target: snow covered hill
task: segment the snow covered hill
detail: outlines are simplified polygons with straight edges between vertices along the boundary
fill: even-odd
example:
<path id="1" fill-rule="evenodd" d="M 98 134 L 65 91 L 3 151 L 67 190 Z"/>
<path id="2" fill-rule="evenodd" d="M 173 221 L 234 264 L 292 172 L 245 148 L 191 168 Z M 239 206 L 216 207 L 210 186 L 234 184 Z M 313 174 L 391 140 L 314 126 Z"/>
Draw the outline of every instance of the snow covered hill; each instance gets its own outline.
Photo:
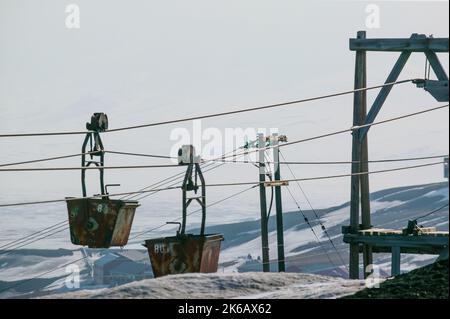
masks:
<path id="1" fill-rule="evenodd" d="M 316 211 L 322 224 L 326 227 L 328 234 L 336 248 L 335 250 L 328 237 L 324 234 L 316 217 L 312 211 L 303 211 L 318 235 L 321 245 L 318 245 L 317 240 L 299 212 L 292 212 L 284 214 L 285 244 L 288 271 L 317 273 L 331 275 L 345 275 L 346 269 L 342 264 L 348 260 L 347 246 L 342 240 L 341 227 L 349 224 L 349 203 L 340 206 Z M 405 228 L 408 220 L 416 218 L 443 205 L 448 203 L 448 183 L 443 183 L 432 184 L 395 188 L 376 192 L 371 194 L 372 224 L 377 227 L 397 229 Z M 221 262 L 234 267 L 239 272 L 260 270 L 262 266 L 258 259 L 261 253 L 259 234 L 259 220 L 232 224 L 213 226 L 206 229 L 210 233 L 223 233 L 226 240 L 222 243 Z M 440 230 L 449 230 L 448 207 L 423 219 L 419 219 L 419 224 L 426 226 L 435 226 Z M 402 267 L 405 271 L 416 268 L 433 261 L 437 256 L 430 256 L 404 255 L 402 261 Z M 276 270 L 276 218 L 272 216 L 269 224 L 270 238 L 270 255 L 273 260 L 272 269 Z M 390 270 L 389 256 L 378 254 L 374 261 L 380 266 L 381 274 L 388 275 Z"/>
<path id="2" fill-rule="evenodd" d="M 93 263 L 101 257 L 114 258 L 122 250 L 118 249 L 100 250 L 79 248 L 69 244 L 66 232 L 38 242 L 39 246 L 26 247 L 6 253 L 0 250 L 0 298 L 4 298 L 21 296 L 26 297 L 72 291 L 64 285 L 71 270 L 66 267 L 72 260 L 78 267 L 82 289 L 95 289 L 109 287 L 104 285 L 99 285 L 93 277 Z M 334 247 L 322 230 L 314 212 L 308 210 L 304 211 L 319 238 L 320 246 L 300 212 L 286 212 L 284 218 L 287 270 L 291 273 L 305 273 L 346 278 L 347 274 L 348 246 L 342 242 L 341 227 L 349 224 L 349 205 L 347 203 L 340 206 L 316 211 L 332 240 Z M 443 205 L 448 203 L 448 183 L 435 183 L 424 185 L 388 189 L 371 194 L 372 212 L 372 224 L 377 227 L 400 229 L 406 227 L 407 221 L 418 217 Z M 260 257 L 259 219 L 206 227 L 208 233 L 222 233 L 225 238 L 223 242 L 218 275 L 206 278 L 202 275 L 184 275 L 197 277 L 206 288 L 208 284 L 219 286 L 227 280 L 235 280 L 226 273 L 249 272 L 248 277 L 235 277 L 241 279 L 256 280 L 257 274 L 262 268 Z M 425 226 L 435 226 L 440 230 L 449 230 L 448 207 L 418 221 Z M 425 255 L 402 255 L 402 271 L 407 271 L 433 262 L 437 256 Z M 275 224 L 273 215 L 270 220 L 270 241 L 271 271 L 277 271 Z M 290 281 L 286 278 L 286 283 L 297 283 L 301 286 L 311 278 L 318 279 L 317 285 L 326 285 L 330 281 L 345 285 L 339 278 L 331 279 L 319 279 L 305 275 L 293 274 L 298 280 Z M 388 276 L 390 272 L 390 255 L 376 254 L 374 260 L 379 267 L 382 276 Z M 170 285 L 178 281 L 174 278 L 151 280 L 144 285 Z M 244 295 L 259 294 L 258 289 L 233 293 L 233 297 Z M 277 274 L 257 280 L 265 280 L 277 282 Z M 282 291 L 268 291 L 269 297 L 283 295 Z M 151 274 L 151 268 L 148 257 L 145 262 Z M 8 232 L 11 239 L 24 236 L 13 235 Z M 26 225 L 32 231 L 33 221 Z M 138 248 L 142 250 L 142 246 L 135 244 L 132 249 Z M 131 287 L 139 289 L 140 282 Z M 295 291 L 296 287 L 286 288 Z M 268 292 L 262 288 L 261 293 Z M 196 228 L 191 232 L 199 232 Z"/>
<path id="3" fill-rule="evenodd" d="M 337 298 L 352 294 L 364 288 L 363 282 L 356 280 L 345 280 L 341 278 L 305 274 L 285 273 L 261 273 L 227 274 L 219 273 L 217 274 L 188 274 L 162 277 L 157 279 L 148 279 L 108 289 L 101 289 L 93 291 L 82 291 L 56 295 L 52 295 L 51 298 L 112 298 L 116 299 L 133 298 L 165 298 L 184 299 L 219 298 L 243 298 L 260 299 L 293 298 L 301 299 L 312 298 Z"/>

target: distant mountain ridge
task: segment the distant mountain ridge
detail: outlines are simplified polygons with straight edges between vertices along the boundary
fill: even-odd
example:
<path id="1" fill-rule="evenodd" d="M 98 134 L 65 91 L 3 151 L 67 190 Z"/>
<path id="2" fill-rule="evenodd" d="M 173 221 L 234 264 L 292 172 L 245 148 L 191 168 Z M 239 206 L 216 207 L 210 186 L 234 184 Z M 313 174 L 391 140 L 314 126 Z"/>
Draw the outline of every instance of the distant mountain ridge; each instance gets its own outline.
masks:
<path id="1" fill-rule="evenodd" d="M 341 227 L 349 224 L 349 202 L 341 205 L 332 208 L 315 210 L 327 230 L 341 256 L 340 258 L 328 239 L 324 234 L 314 213 L 310 210 L 304 209 L 303 212 L 313 226 L 315 231 L 320 236 L 321 248 L 317 243 L 309 227 L 304 221 L 303 216 L 298 212 L 284 212 L 285 248 L 288 262 L 299 254 L 306 255 L 315 255 L 326 250 L 331 256 L 336 265 L 342 264 L 342 260 L 347 261 L 348 257 L 346 252 L 347 246 L 342 240 Z M 436 183 L 393 188 L 375 192 L 371 194 L 372 224 L 376 227 L 399 229 L 405 228 L 409 219 L 414 219 L 443 205 L 448 202 L 448 182 Z M 238 256 L 243 257 L 250 255 L 256 259 L 260 254 L 260 220 L 255 220 L 207 227 L 207 233 L 222 233 L 225 238 L 222 247 L 221 261 L 225 263 L 233 260 Z M 440 230 L 449 230 L 448 207 L 419 221 L 419 224 L 426 226 L 435 226 Z M 276 259 L 276 220 L 273 212 L 269 222 L 271 259 Z M 237 271 L 260 270 L 255 265 L 248 267 L 249 262 L 246 262 L 247 267 L 243 266 L 238 267 Z M 291 270 L 316 272 L 318 269 L 292 267 Z M 327 274 L 337 274 L 329 268 Z M 326 270 L 326 261 L 320 261 Z M 198 232 L 195 228 L 192 232 Z"/>

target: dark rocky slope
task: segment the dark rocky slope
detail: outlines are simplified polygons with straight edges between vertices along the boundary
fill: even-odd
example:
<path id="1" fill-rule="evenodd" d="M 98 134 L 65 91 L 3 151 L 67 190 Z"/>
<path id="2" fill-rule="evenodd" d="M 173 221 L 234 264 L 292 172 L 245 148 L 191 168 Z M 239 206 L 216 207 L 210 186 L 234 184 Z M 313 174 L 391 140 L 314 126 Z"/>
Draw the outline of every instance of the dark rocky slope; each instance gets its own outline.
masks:
<path id="1" fill-rule="evenodd" d="M 449 259 L 440 261 L 412 271 L 408 273 L 397 276 L 382 283 L 379 288 L 364 289 L 350 296 L 343 297 L 347 299 L 350 298 L 393 299 L 449 299 Z"/>

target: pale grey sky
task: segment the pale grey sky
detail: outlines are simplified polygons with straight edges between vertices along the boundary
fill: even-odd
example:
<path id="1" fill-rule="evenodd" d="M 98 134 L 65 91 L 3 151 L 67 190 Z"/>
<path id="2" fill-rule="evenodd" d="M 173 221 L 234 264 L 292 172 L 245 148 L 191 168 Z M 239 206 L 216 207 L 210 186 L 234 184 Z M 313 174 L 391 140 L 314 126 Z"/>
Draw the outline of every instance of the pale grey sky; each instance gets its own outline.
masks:
<path id="1" fill-rule="evenodd" d="M 108 114 L 111 128 L 277 102 L 351 89 L 353 85 L 354 55 L 348 48 L 348 39 L 365 28 L 369 37 L 408 37 L 413 33 L 432 34 L 436 37 L 448 37 L 448 2 L 412 1 L 372 1 L 380 6 L 381 29 L 367 29 L 365 23 L 367 1 L 273 1 L 262 0 L 192 1 L 42 0 L 0 0 L 0 133 L 31 131 L 82 130 L 91 113 L 100 111 Z M 202 121 L 204 127 L 276 128 L 292 140 L 350 127 L 352 120 L 352 96 L 348 96 L 295 106 Z M 448 153 L 448 109 L 372 129 L 369 136 L 371 159 L 442 154 Z M 50 199 L 80 194 L 79 172 L 40 172 L 36 173 L 0 173 L 0 202 L 9 202 L 24 199 Z M 75 153 L 80 151 L 83 136 L 63 136 L 8 139 L 0 139 L 1 163 Z M 169 138 L 171 130 L 179 124 L 104 135 L 107 149 L 168 155 L 172 144 Z M 351 138 L 349 134 L 287 148 L 285 154 L 288 160 L 350 160 Z M 395 88 L 378 118 L 382 119 L 438 105 L 426 92 L 407 84 Z M 442 166 L 375 176 L 371 178 L 372 191 L 396 186 L 442 181 Z M 315 206 L 323 207 L 348 201 L 349 195 L 349 179 L 306 182 L 304 187 Z M 117 191 L 131 191 L 173 174 L 173 169 L 150 170 L 107 171 L 106 182 L 123 184 Z M 382 84 L 395 61 L 397 53 L 369 53 L 368 58 L 368 84 Z M 228 165 L 207 175 L 208 183 L 257 180 L 257 169 Z M 297 178 L 350 172 L 348 166 L 294 167 Z M 71 3 L 79 4 L 82 28 L 75 30 L 65 28 L 65 6 Z M 424 56 L 416 53 L 400 78 L 423 77 Z M 107 155 L 107 165 L 162 163 L 155 160 Z M 168 192 L 145 202 L 142 209 L 151 209 L 153 202 L 167 201 L 179 209 L 179 192 Z M 257 208 L 257 195 L 255 191 L 239 200 L 243 207 Z M 79 166 L 79 158 L 31 166 Z M 233 193 L 238 189 L 209 190 L 212 201 Z M 89 193 L 97 192 L 96 174 L 91 172 Z M 396 163 L 370 166 L 376 169 L 396 167 Z M 448 53 L 440 56 L 448 72 Z M 286 201 L 286 209 L 294 208 L 293 203 Z M 180 127 L 192 128 L 192 123 L 186 123 Z"/>

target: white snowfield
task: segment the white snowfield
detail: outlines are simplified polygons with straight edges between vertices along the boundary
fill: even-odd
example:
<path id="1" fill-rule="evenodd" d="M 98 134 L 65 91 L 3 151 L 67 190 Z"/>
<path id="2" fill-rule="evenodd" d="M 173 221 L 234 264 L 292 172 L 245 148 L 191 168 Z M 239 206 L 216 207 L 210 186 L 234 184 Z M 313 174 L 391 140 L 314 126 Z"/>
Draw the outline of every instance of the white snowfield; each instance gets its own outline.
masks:
<path id="1" fill-rule="evenodd" d="M 85 290 L 68 293 L 50 295 L 48 298 L 90 298 L 135 299 L 139 298 L 166 299 L 219 299 L 224 298 L 237 299 L 241 298 L 262 299 L 333 299 L 352 294 L 364 288 L 364 281 L 356 280 L 348 280 L 340 278 L 298 273 L 262 273 L 251 272 L 243 273 L 189 274 L 167 276 L 155 279 L 149 279 L 127 284 L 113 288 L 93 290 Z"/>

